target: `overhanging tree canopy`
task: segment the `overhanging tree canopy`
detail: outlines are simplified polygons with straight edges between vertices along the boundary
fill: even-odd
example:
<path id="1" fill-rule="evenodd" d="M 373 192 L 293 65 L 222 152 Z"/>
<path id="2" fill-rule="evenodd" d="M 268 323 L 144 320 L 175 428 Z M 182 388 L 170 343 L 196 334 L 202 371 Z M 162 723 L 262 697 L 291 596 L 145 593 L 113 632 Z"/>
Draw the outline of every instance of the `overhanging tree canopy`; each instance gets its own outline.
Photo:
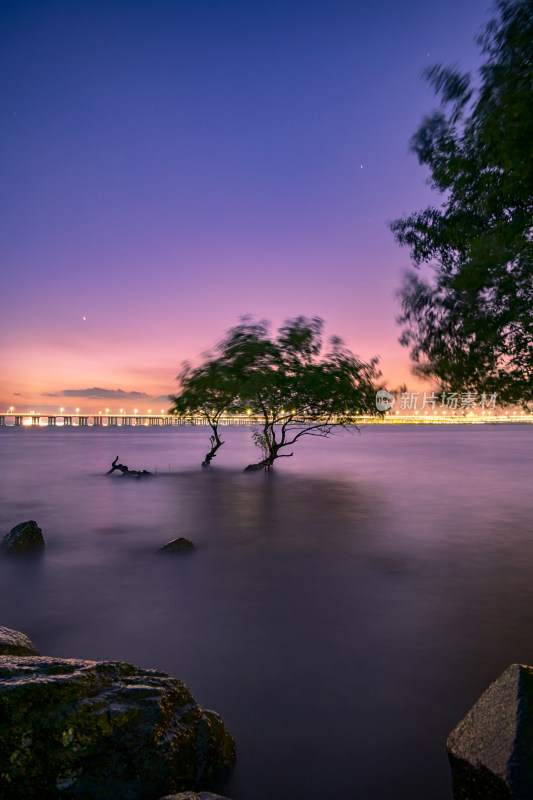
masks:
<path id="1" fill-rule="evenodd" d="M 426 73 L 441 99 L 442 108 L 426 118 L 410 143 L 421 164 L 429 166 L 431 186 L 443 195 L 443 204 L 392 222 L 391 228 L 398 242 L 410 248 L 414 265 L 430 264 L 436 274 L 431 284 L 412 272 L 406 277 L 401 291 L 402 313 L 399 320 L 405 327 L 400 341 L 409 347 L 419 375 L 436 378 L 448 388 L 498 392 L 499 402 L 527 404 L 533 402 L 533 0 L 499 0 L 495 6 L 497 14 L 478 41 L 485 56 L 478 87 L 473 89 L 471 77 L 442 66 L 435 66 Z"/>

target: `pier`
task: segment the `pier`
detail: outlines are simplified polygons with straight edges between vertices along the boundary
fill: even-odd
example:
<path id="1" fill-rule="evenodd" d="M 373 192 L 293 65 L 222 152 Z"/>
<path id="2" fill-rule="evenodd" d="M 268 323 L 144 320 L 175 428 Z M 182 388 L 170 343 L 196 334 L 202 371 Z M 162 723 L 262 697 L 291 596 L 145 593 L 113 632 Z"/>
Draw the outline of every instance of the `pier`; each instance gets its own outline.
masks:
<path id="1" fill-rule="evenodd" d="M 149 414 L 106 413 L 90 414 L 58 414 L 19 412 L 0 413 L 0 427 L 70 427 L 96 428 L 113 427 L 168 427 L 194 425 L 204 426 L 208 424 L 204 416 L 197 415 L 181 417 L 168 414 L 159 415 Z M 466 415 L 438 414 L 400 415 L 395 413 L 390 414 L 370 416 L 354 415 L 352 424 L 358 426 L 368 425 L 429 424 L 447 425 L 468 424 L 502 424 L 533 423 L 533 415 L 522 412 L 510 412 L 506 414 Z M 223 426 L 234 425 L 238 426 L 261 425 L 262 418 L 252 415 L 228 415 L 220 418 L 219 425 Z"/>
<path id="2" fill-rule="evenodd" d="M 22 412 L 0 413 L 0 427 L 95 427 L 99 428 L 108 427 L 148 427 L 167 426 L 204 425 L 208 424 L 204 417 L 199 415 L 195 416 L 179 417 L 172 415 L 138 414 L 57 414 Z M 260 423 L 260 418 L 248 415 L 232 415 L 220 419 L 219 425 L 250 425 Z"/>

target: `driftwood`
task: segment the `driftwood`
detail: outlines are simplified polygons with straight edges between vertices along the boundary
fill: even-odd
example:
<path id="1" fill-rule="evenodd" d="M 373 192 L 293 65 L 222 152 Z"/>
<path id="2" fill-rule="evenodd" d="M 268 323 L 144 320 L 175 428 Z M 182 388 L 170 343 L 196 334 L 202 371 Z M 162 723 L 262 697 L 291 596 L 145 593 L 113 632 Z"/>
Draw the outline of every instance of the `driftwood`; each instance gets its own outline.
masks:
<path id="1" fill-rule="evenodd" d="M 117 463 L 119 457 L 118 455 L 112 463 L 111 469 L 105 474 L 110 474 L 116 470 L 120 471 L 122 474 L 137 478 L 154 474 L 146 470 L 138 471 L 140 470 L 130 470 L 127 466 Z"/>
<path id="2" fill-rule="evenodd" d="M 274 462 L 277 458 L 292 457 L 295 453 L 287 454 L 268 456 L 260 462 L 255 464 L 251 464 L 244 468 L 244 472 L 264 470 L 268 472 L 274 467 Z"/>
<path id="3" fill-rule="evenodd" d="M 273 464 L 273 460 L 269 458 L 266 458 L 260 462 L 255 464 L 251 464 L 244 468 L 244 472 L 256 471 L 263 470 L 269 470 Z"/>

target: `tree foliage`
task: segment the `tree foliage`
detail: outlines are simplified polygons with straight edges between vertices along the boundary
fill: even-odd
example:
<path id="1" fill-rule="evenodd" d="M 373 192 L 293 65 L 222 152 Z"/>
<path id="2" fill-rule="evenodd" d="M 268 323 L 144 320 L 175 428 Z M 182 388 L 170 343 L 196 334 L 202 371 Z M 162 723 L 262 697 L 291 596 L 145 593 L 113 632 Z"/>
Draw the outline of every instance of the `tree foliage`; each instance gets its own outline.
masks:
<path id="1" fill-rule="evenodd" d="M 294 454 L 280 452 L 307 435 L 329 437 L 336 427 L 345 427 L 354 423 L 356 414 L 375 413 L 375 380 L 379 377 L 376 358 L 365 364 L 345 347 L 340 339 L 333 337 L 325 349 L 322 341 L 323 321 L 317 317 L 310 319 L 301 316 L 285 322 L 274 338 L 270 336 L 268 322 L 254 322 L 247 318 L 230 330 L 203 364 L 193 370 L 188 364 L 180 375 L 181 391 L 171 398 L 174 404 L 171 412 L 184 415 L 201 413 L 212 426 L 215 452 L 222 443 L 218 434 L 218 424 L 223 411 L 249 413 L 261 418 L 261 429 L 254 432 L 254 441 L 262 449 L 263 459 L 249 468 L 270 468 L 277 458 Z"/>
<path id="2" fill-rule="evenodd" d="M 268 349 L 260 369 L 246 385 L 244 395 L 247 404 L 253 413 L 262 417 L 262 430 L 256 434 L 256 440 L 263 451 L 263 460 L 256 467 L 270 468 L 276 459 L 294 455 L 281 451 L 295 444 L 304 436 L 330 437 L 335 428 L 346 427 L 354 423 L 355 414 L 375 413 L 375 380 L 378 376 L 376 358 L 367 363 L 361 361 L 345 347 L 340 339 L 333 337 L 324 353 L 322 336 L 323 322 L 320 318 L 298 317 L 288 321 L 279 329 L 277 337 L 268 340 Z"/>
<path id="3" fill-rule="evenodd" d="M 208 467 L 219 449 L 224 443 L 219 434 L 220 417 L 227 411 L 238 410 L 238 388 L 234 376 L 212 355 L 200 366 L 193 368 L 188 362 L 184 363 L 177 379 L 180 384 L 180 392 L 169 397 L 173 405 L 169 412 L 179 417 L 203 416 L 211 427 L 210 450 L 205 456 L 202 466 Z"/>
<path id="4" fill-rule="evenodd" d="M 441 207 L 431 207 L 393 222 L 391 227 L 397 241 L 410 248 L 415 268 L 427 263 L 434 269 L 434 281 L 428 282 L 415 272 L 407 274 L 401 291 L 402 313 L 398 320 L 405 326 L 400 342 L 410 347 L 417 374 L 438 379 L 444 387 L 475 390 L 479 387 L 498 393 L 500 402 L 527 404 L 533 400 L 533 0 L 500 0 L 495 4 L 496 15 L 477 40 L 485 57 L 477 88 L 469 75 L 438 65 L 425 73 L 441 100 L 441 108 L 425 118 L 410 145 L 421 163 L 430 169 L 430 185 L 444 198 Z"/>

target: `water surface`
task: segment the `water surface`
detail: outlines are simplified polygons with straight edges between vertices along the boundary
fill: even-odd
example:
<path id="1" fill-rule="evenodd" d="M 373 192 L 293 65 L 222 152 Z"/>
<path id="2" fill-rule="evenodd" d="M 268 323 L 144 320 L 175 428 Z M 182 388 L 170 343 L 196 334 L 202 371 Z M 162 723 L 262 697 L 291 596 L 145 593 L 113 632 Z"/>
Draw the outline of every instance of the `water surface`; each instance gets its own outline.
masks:
<path id="1" fill-rule="evenodd" d="M 207 428 L 1 429 L 0 533 L 25 519 L 35 519 L 44 531 L 47 553 L 39 564 L 0 561 L 0 623 L 29 634 L 44 655 L 121 660 L 165 671 L 184 680 L 202 705 L 218 710 L 237 742 L 238 766 L 226 793 L 235 800 L 309 800 L 335 796 L 357 800 L 452 800 L 445 737 L 491 681 L 511 663 L 533 663 L 533 426 L 488 426 L 363 428 L 360 434 L 300 442 L 293 458 L 280 460 L 274 475 L 242 474 L 242 466 L 259 459 L 246 428 L 224 428 L 225 443 L 208 474 L 198 468 L 208 444 Z M 156 478 L 139 481 L 104 474 L 117 454 L 127 466 L 157 471 Z M 198 551 L 186 557 L 154 555 L 158 547 L 178 535 L 193 539 Z"/>

